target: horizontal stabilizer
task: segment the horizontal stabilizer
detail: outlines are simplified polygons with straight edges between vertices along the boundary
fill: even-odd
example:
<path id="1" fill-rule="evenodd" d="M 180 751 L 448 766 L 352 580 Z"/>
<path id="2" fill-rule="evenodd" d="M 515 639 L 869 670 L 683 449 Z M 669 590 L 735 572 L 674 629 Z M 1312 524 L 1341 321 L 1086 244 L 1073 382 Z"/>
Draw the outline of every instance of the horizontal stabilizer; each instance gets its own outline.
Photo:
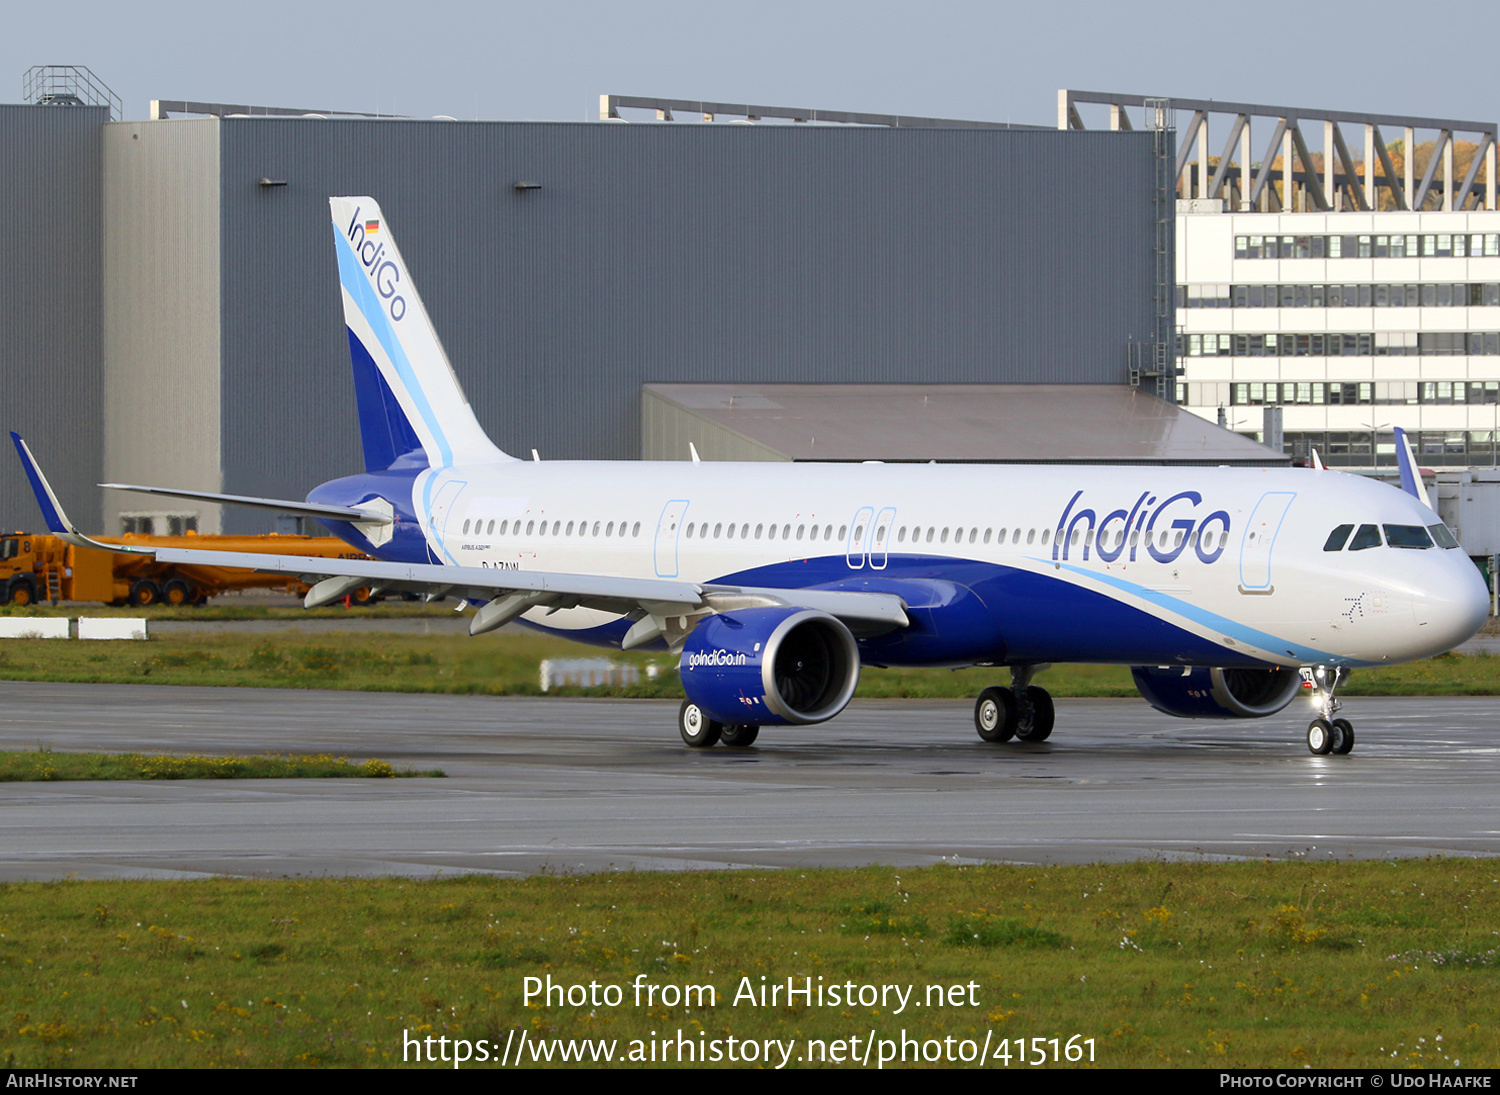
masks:
<path id="1" fill-rule="evenodd" d="M 99 485 L 106 489 L 121 490 L 224 504 L 232 504 L 331 519 L 381 525 L 393 523 L 389 515 L 362 509 L 257 497 L 126 484 L 106 483 Z"/>

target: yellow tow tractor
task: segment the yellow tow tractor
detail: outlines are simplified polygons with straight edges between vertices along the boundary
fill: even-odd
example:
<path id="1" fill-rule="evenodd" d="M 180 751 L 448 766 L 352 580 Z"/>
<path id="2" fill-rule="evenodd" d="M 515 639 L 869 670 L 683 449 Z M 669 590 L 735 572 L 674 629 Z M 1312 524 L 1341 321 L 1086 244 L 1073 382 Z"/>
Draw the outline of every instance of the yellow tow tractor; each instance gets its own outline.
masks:
<path id="1" fill-rule="evenodd" d="M 17 532 L 0 536 L 0 603 L 27 605 L 40 602 L 87 601 L 144 607 L 155 604 L 200 605 L 218 594 L 255 588 L 304 595 L 307 584 L 285 576 L 227 567 L 163 564 L 148 556 L 76 547 L 48 534 Z M 153 536 L 129 533 L 119 537 L 98 537 L 99 542 L 135 546 L 170 547 L 344 559 L 369 558 L 336 538 L 270 534 L 262 536 L 199 535 L 192 531 L 180 536 Z M 369 588 L 359 588 L 350 595 L 349 604 L 364 605 L 375 599 Z"/>

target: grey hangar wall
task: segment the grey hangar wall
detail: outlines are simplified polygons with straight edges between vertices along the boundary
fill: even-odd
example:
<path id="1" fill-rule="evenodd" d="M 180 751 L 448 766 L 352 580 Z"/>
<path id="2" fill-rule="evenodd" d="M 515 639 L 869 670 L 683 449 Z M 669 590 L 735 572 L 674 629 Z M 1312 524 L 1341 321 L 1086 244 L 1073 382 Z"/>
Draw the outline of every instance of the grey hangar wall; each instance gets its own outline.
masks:
<path id="1" fill-rule="evenodd" d="M 103 124 L 103 448 L 99 478 L 290 498 L 360 466 L 357 426 L 327 202 L 329 194 L 368 194 L 379 201 L 480 422 L 508 452 L 554 459 L 632 458 L 639 455 L 643 383 L 1126 383 L 1128 343 L 1151 341 L 1154 226 L 1152 135 L 1132 132 L 666 124 L 465 122 L 252 117 Z M 104 499 L 103 525 L 114 531 L 121 512 L 162 507 L 120 496 Z M 226 532 L 270 528 L 263 512 L 225 510 Z"/>
<path id="2" fill-rule="evenodd" d="M 9 431 L 17 431 L 49 454 L 48 471 L 56 489 L 75 500 L 75 519 L 96 528 L 102 516 L 97 483 L 103 460 L 101 161 L 100 132 L 109 114 L 103 107 L 50 108 L 0 105 L 0 391 L 4 414 L 0 424 L 0 524 L 6 532 L 40 528 L 41 515 L 9 440 Z"/>

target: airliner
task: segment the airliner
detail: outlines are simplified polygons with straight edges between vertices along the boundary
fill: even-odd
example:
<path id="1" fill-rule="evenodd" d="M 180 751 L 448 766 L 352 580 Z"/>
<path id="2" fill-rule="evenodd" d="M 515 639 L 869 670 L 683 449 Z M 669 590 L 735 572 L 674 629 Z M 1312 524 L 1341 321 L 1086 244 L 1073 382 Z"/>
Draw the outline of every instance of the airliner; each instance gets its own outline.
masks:
<path id="1" fill-rule="evenodd" d="M 973 721 L 984 742 L 1043 742 L 1055 727 L 1053 699 L 1033 678 L 1053 662 L 1126 664 L 1142 696 L 1161 713 L 1184 718 L 1249 719 L 1278 713 L 1307 689 L 1314 709 L 1306 740 L 1314 755 L 1349 753 L 1355 738 L 1336 693 L 1351 670 L 1436 656 L 1472 636 L 1489 608 L 1482 577 L 1429 503 L 1404 433 L 1397 438 L 1403 488 L 1327 469 L 763 463 L 675 462 L 519 460 L 494 446 L 471 410 L 377 202 L 367 196 L 330 199 L 365 470 L 315 487 L 302 502 L 123 484 L 106 487 L 306 514 L 373 559 L 333 560 L 155 548 L 164 563 L 210 562 L 299 576 L 312 583 L 306 606 L 328 604 L 361 587 L 459 598 L 475 636 L 515 621 L 578 641 L 622 649 L 664 649 L 677 656 L 685 695 L 677 728 L 688 747 L 749 747 L 764 726 L 822 724 L 848 705 L 864 666 L 990 667 L 998 680 L 978 694 Z M 69 520 L 23 440 L 12 435 L 51 530 L 75 543 L 92 545 Z"/>

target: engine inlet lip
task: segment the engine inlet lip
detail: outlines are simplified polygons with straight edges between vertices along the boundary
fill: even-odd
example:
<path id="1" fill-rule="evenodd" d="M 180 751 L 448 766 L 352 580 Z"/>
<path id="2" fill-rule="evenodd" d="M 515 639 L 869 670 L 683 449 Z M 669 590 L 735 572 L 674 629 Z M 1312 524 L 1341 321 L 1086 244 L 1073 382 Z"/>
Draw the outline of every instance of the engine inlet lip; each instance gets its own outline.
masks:
<path id="1" fill-rule="evenodd" d="M 783 619 L 768 638 L 763 651 L 761 668 L 764 703 L 773 714 L 791 724 L 814 724 L 833 718 L 847 706 L 858 684 L 860 661 L 857 643 L 848 628 L 835 617 L 817 610 L 805 609 Z M 776 687 L 774 666 L 783 641 L 802 625 L 815 626 L 834 638 L 837 655 L 843 661 L 835 668 L 849 667 L 842 684 L 832 700 L 812 711 L 804 711 L 794 708 L 784 700 Z"/>

